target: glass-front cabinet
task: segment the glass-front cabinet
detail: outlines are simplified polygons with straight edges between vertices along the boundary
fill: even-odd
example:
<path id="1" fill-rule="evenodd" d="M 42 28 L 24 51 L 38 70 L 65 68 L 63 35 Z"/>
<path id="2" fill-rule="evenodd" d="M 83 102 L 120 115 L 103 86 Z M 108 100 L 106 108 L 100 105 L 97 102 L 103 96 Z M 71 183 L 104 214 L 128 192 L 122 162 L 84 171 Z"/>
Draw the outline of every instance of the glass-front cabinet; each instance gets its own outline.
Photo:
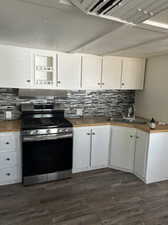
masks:
<path id="1" fill-rule="evenodd" d="M 57 55 L 51 52 L 36 52 L 33 54 L 34 66 L 34 83 L 36 87 L 43 88 L 52 88 L 56 87 L 56 68 L 57 62 L 56 64 Z"/>

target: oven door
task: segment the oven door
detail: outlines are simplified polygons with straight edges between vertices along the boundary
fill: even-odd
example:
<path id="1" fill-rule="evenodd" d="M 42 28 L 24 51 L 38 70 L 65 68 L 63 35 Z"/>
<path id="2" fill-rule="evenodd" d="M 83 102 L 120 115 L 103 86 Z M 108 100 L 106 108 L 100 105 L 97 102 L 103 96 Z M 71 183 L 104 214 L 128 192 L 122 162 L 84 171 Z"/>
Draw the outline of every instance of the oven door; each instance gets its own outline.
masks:
<path id="1" fill-rule="evenodd" d="M 72 171 L 72 138 L 72 134 L 68 134 L 64 135 L 42 135 L 31 137 L 33 136 L 23 136 L 23 170 L 23 179 L 26 177 L 32 177 L 37 175 L 50 174 L 58 172 L 68 171 Z"/>

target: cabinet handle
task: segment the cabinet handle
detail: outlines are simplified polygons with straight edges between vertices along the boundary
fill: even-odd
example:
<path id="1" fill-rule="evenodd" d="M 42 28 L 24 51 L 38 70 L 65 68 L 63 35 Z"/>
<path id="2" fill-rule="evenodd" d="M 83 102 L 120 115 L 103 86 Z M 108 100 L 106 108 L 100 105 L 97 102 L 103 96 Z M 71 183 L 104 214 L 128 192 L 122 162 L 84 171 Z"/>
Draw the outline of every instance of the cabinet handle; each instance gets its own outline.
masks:
<path id="1" fill-rule="evenodd" d="M 87 133 L 87 135 L 90 135 L 90 133 Z"/>
<path id="2" fill-rule="evenodd" d="M 6 142 L 7 145 L 11 143 L 7 142 Z"/>
<path id="3" fill-rule="evenodd" d="M 57 81 L 58 84 L 62 83 L 60 82 L 62 81 Z"/>
<path id="4" fill-rule="evenodd" d="M 10 161 L 10 158 L 6 158 L 7 161 Z"/>
<path id="5" fill-rule="evenodd" d="M 104 85 L 104 83 L 100 83 L 103 85 Z"/>
<path id="6" fill-rule="evenodd" d="M 30 83 L 31 81 L 32 80 L 27 80 L 27 83 Z"/>
<path id="7" fill-rule="evenodd" d="M 98 83 L 98 85 L 101 85 L 101 83 Z"/>
<path id="8" fill-rule="evenodd" d="M 93 133 L 92 131 L 92 135 L 95 135 L 94 131 Z"/>
<path id="9" fill-rule="evenodd" d="M 136 135 L 136 139 L 139 139 L 138 135 L 137 137 Z"/>
<path id="10" fill-rule="evenodd" d="M 10 173 L 6 173 L 7 177 L 8 176 L 12 175 Z"/>
<path id="11" fill-rule="evenodd" d="M 130 138 L 133 138 L 133 135 L 130 135 Z"/>
<path id="12" fill-rule="evenodd" d="M 122 86 L 126 85 L 124 84 L 126 83 L 122 82 Z"/>

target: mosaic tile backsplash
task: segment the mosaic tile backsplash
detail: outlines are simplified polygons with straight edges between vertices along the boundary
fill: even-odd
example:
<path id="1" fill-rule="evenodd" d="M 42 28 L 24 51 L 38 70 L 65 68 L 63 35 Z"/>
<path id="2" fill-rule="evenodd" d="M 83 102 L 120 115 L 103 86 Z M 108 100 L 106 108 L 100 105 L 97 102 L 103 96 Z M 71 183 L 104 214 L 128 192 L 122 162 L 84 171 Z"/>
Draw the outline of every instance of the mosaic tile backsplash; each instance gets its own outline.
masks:
<path id="1" fill-rule="evenodd" d="M 47 103 L 47 102 L 59 104 L 65 111 L 65 117 L 72 118 L 79 117 L 77 114 L 77 109 L 83 109 L 83 116 L 86 117 L 99 116 L 103 116 L 112 117 L 119 116 L 123 113 L 127 113 L 128 109 L 130 105 L 134 104 L 135 98 L 135 91 L 115 90 L 88 91 L 83 90 L 75 91 L 66 91 L 64 96 L 60 96 L 36 97 L 19 97 L 19 89 L 8 89 L 0 88 L 0 119 L 4 119 L 4 113 L 7 109 L 12 111 L 13 119 L 18 119 L 20 115 L 20 106 L 22 103 L 29 102 Z"/>

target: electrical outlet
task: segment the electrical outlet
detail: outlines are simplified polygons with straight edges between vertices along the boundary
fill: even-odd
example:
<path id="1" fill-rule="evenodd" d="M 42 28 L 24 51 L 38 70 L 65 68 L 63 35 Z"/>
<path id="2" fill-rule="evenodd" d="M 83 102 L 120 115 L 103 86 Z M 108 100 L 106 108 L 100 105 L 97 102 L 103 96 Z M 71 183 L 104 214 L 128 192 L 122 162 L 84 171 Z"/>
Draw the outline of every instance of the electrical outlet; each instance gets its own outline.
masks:
<path id="1" fill-rule="evenodd" d="M 82 116 L 83 114 L 83 109 L 77 109 L 76 112 L 78 116 Z"/>

